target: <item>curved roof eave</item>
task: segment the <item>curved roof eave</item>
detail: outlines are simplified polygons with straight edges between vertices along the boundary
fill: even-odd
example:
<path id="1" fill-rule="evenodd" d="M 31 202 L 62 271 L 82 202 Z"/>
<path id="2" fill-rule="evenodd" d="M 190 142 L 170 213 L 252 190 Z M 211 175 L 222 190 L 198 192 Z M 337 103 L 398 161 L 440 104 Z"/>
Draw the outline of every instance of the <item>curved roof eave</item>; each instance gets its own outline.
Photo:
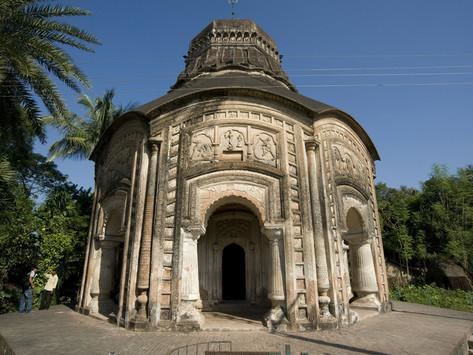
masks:
<path id="1" fill-rule="evenodd" d="M 361 125 L 350 115 L 336 108 L 291 91 L 282 85 L 277 83 L 274 79 L 239 74 L 235 76 L 231 73 L 221 77 L 202 79 L 194 79 L 186 87 L 174 90 L 163 96 L 126 113 L 115 120 L 102 137 L 91 155 L 91 159 L 107 137 L 130 115 L 139 116 L 149 119 L 162 113 L 170 111 L 181 106 L 186 102 L 190 101 L 198 95 L 207 94 L 212 94 L 212 96 L 228 96 L 231 92 L 240 91 L 238 94 L 243 95 L 250 92 L 259 92 L 264 94 L 273 99 L 279 98 L 288 102 L 309 114 L 314 119 L 320 118 L 320 116 L 332 113 L 346 123 L 358 134 L 370 153 L 373 160 L 380 160 L 379 155 L 371 139 Z M 226 79 L 222 82 L 218 82 L 219 79 Z"/>
<path id="2" fill-rule="evenodd" d="M 357 120 L 347 113 L 339 109 L 333 108 L 319 112 L 319 116 L 330 114 L 334 114 L 340 119 L 349 125 L 355 132 L 360 138 L 363 142 L 371 155 L 373 161 L 381 160 L 380 156 L 373 142 L 363 127 L 359 124 Z"/>
<path id="3" fill-rule="evenodd" d="M 89 157 L 89 160 L 96 161 L 98 154 L 102 147 L 109 139 L 114 132 L 131 116 L 134 118 L 141 118 L 145 121 L 148 120 L 147 116 L 142 114 L 141 112 L 135 110 L 131 110 L 126 112 L 113 120 L 112 124 L 107 128 L 100 138 Z"/>

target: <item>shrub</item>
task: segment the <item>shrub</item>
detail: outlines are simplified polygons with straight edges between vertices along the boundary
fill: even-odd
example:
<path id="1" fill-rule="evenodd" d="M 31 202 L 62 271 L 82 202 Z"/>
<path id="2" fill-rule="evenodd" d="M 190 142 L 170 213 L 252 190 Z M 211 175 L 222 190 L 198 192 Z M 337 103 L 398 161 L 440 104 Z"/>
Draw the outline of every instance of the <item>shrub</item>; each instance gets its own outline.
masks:
<path id="1" fill-rule="evenodd" d="M 396 287 L 391 290 L 391 299 L 396 300 L 414 303 L 423 304 L 463 311 L 473 312 L 473 292 L 460 290 L 450 290 L 441 288 L 433 284 L 429 285 L 422 285 L 418 286 L 414 285 L 410 285 L 402 287 Z"/>

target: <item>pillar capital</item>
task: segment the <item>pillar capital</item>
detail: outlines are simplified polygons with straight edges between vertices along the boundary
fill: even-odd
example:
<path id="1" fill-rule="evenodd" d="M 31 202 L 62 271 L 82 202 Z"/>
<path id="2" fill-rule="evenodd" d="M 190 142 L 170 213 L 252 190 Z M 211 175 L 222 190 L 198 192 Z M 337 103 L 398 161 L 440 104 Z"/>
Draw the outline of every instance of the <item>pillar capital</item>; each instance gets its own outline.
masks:
<path id="1" fill-rule="evenodd" d="M 206 231 L 205 227 L 199 224 L 197 225 L 182 226 L 181 231 L 183 233 L 184 239 L 190 239 L 194 241 L 197 241 L 200 237 L 200 236 L 204 235 Z"/>
<path id="2" fill-rule="evenodd" d="M 343 233 L 343 237 L 344 241 L 350 245 L 359 245 L 368 244 L 370 243 L 372 238 L 366 233 L 364 232 L 355 233 L 351 233 L 345 232 L 347 233 Z"/>
<path id="3" fill-rule="evenodd" d="M 265 235 L 269 240 L 274 241 L 278 241 L 282 239 L 283 238 L 284 226 L 279 224 L 269 224 L 265 223 L 261 230 L 261 233 Z"/>
<path id="4" fill-rule="evenodd" d="M 320 141 L 315 138 L 311 138 L 305 141 L 306 150 L 307 149 L 308 151 L 311 150 L 315 151 L 319 146 L 320 145 Z"/>
<path id="5" fill-rule="evenodd" d="M 162 141 L 161 139 L 156 139 L 158 138 L 151 137 L 148 141 L 149 146 L 152 152 L 158 152 L 160 145 Z"/>

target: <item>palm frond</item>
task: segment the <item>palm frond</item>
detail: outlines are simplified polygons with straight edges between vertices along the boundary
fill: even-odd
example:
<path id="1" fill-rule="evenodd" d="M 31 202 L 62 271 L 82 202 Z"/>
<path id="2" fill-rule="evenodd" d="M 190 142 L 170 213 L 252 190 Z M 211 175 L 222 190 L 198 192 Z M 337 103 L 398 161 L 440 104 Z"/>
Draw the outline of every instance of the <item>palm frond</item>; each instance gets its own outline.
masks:
<path id="1" fill-rule="evenodd" d="M 68 113 L 59 91 L 52 78 L 56 78 L 74 91 L 79 92 L 82 87 L 88 87 L 89 83 L 85 75 L 74 63 L 72 58 L 66 51 L 65 47 L 71 47 L 90 52 L 94 52 L 90 45 L 100 44 L 96 37 L 78 27 L 61 21 L 71 16 L 88 16 L 91 12 L 77 7 L 56 5 L 47 0 L 0 0 L 0 84 L 3 96 L 5 92 L 15 95 L 20 105 L 24 106 L 33 124 L 39 128 L 45 121 L 40 119 L 38 107 L 34 100 L 35 93 L 52 115 L 67 117 Z"/>
<path id="2" fill-rule="evenodd" d="M 88 96 L 84 94 L 79 97 L 78 101 L 87 111 L 87 118 L 85 119 L 71 113 L 66 117 L 59 118 L 49 117 L 44 118 L 47 122 L 51 122 L 63 132 L 63 138 L 53 144 L 50 149 L 49 161 L 61 157 L 69 157 L 76 159 L 88 158 L 103 134 L 117 116 L 118 108 L 113 104 L 114 90 L 107 90 L 103 96 L 92 99 Z"/>
<path id="3" fill-rule="evenodd" d="M 87 10 L 75 7 L 64 6 L 56 5 L 40 5 L 34 4 L 29 6 L 25 10 L 25 14 L 34 15 L 44 17 L 51 17 L 74 16 L 86 16 L 91 15 L 91 12 Z"/>
<path id="4" fill-rule="evenodd" d="M 12 168 L 9 161 L 8 160 L 5 156 L 0 156 L 0 181 L 7 182 L 12 182 L 15 176 L 15 172 Z"/>

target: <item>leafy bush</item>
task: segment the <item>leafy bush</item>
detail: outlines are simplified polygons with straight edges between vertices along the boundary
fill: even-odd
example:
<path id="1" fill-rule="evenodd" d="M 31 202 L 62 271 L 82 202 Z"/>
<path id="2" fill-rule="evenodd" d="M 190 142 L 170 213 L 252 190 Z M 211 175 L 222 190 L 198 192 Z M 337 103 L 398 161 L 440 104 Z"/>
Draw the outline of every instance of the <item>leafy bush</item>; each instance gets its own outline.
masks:
<path id="1" fill-rule="evenodd" d="M 443 308 L 447 308 L 456 310 L 473 312 L 473 292 L 460 290 L 449 290 L 438 287 L 434 284 L 429 285 L 422 285 L 418 286 L 414 285 L 393 288 L 391 292 L 391 299 L 408 302 L 435 306 Z"/>

